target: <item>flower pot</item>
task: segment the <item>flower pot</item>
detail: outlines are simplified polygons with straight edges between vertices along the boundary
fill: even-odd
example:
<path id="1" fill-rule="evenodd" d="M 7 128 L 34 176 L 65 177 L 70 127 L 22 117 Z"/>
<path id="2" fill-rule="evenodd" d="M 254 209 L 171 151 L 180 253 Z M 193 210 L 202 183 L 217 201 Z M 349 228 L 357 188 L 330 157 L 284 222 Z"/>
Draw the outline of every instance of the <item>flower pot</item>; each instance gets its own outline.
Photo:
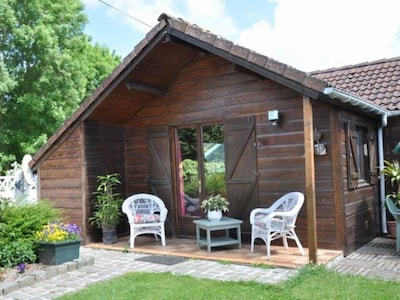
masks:
<path id="1" fill-rule="evenodd" d="M 79 258 L 79 251 L 81 243 L 81 240 L 75 240 L 73 241 L 49 242 L 38 242 L 39 248 L 39 262 L 48 265 L 56 265 Z"/>
<path id="2" fill-rule="evenodd" d="M 207 214 L 207 218 L 211 221 L 218 221 L 222 219 L 222 211 L 220 210 L 216 210 L 214 211 L 208 211 Z"/>
<path id="3" fill-rule="evenodd" d="M 388 232 L 390 236 L 390 238 L 396 239 L 397 233 L 396 235 L 397 231 L 396 227 L 397 227 L 396 221 L 387 221 L 387 226 Z"/>
<path id="4" fill-rule="evenodd" d="M 116 229 L 102 229 L 102 240 L 104 244 L 108 245 L 113 244 L 117 242 L 117 238 Z"/>

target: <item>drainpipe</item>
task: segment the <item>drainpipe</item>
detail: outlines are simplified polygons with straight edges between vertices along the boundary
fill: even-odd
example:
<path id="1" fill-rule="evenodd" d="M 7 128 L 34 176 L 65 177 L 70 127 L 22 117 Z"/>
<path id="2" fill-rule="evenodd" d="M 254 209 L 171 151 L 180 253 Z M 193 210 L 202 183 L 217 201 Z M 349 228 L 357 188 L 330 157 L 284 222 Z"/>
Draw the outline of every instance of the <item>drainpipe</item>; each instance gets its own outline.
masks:
<path id="1" fill-rule="evenodd" d="M 387 114 L 383 114 L 381 120 L 381 125 L 378 129 L 378 155 L 379 173 L 380 175 L 384 167 L 384 161 L 383 132 L 383 128 L 387 126 Z M 381 223 L 383 233 L 386 234 L 388 233 L 387 229 L 386 218 L 385 197 L 385 180 L 384 176 L 379 176 L 380 184 L 380 189 L 381 215 L 382 225 Z"/>

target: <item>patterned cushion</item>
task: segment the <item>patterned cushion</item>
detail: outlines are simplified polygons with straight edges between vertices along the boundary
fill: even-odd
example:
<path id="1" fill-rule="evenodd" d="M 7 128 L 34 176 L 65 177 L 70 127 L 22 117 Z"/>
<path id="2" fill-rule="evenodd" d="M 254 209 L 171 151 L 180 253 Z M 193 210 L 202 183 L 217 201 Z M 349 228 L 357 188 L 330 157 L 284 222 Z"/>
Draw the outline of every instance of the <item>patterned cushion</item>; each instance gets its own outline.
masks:
<path id="1" fill-rule="evenodd" d="M 255 224 L 259 227 L 263 228 L 267 228 L 267 214 L 257 214 L 255 217 Z M 283 223 L 282 219 L 277 218 L 273 218 L 271 222 L 271 229 L 275 229 L 278 230 L 282 229 L 283 225 Z"/>
<path id="2" fill-rule="evenodd" d="M 267 217 L 266 219 L 267 215 L 265 214 L 257 214 L 255 217 L 255 223 L 258 227 L 265 228 L 266 228 L 266 223 Z"/>
<path id="3" fill-rule="evenodd" d="M 156 214 L 136 214 L 134 217 L 134 223 L 138 224 L 145 223 L 156 223 L 160 221 L 160 215 Z"/>

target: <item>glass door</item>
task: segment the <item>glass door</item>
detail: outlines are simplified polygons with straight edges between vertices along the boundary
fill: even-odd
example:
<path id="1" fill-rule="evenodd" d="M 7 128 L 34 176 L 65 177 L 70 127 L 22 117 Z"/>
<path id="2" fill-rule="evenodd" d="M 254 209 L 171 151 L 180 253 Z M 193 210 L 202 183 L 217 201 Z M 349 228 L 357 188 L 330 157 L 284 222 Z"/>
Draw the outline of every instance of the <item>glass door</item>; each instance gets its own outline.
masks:
<path id="1" fill-rule="evenodd" d="M 179 215 L 181 222 L 185 223 L 184 219 L 190 219 L 190 223 L 195 218 L 203 217 L 203 212 L 200 206 L 203 199 L 212 194 L 221 194 L 226 197 L 225 170 L 225 153 L 222 128 L 221 124 L 203 125 L 199 124 L 191 127 L 177 128 L 178 148 L 176 152 L 178 157 L 177 160 L 179 173 L 177 177 L 179 178 L 179 206 L 180 210 Z"/>

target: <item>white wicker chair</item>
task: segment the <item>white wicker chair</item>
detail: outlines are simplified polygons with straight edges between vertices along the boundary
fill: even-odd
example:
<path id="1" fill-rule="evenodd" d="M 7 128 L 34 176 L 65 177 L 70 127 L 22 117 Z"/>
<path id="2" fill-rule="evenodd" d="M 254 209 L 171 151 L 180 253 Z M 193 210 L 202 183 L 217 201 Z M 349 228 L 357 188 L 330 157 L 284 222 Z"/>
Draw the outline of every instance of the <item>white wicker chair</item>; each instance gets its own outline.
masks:
<path id="1" fill-rule="evenodd" d="M 284 246 L 287 250 L 288 247 L 287 238 L 294 239 L 302 255 L 305 255 L 304 250 L 295 232 L 295 225 L 298 214 L 304 202 L 304 195 L 299 192 L 291 192 L 281 197 L 268 208 L 257 208 L 252 210 L 250 216 L 250 221 L 252 229 L 251 238 L 251 252 L 254 252 L 254 241 L 258 238 L 262 239 L 265 242 L 267 250 L 267 256 L 270 260 L 270 242 L 282 237 Z"/>
<path id="2" fill-rule="evenodd" d="M 137 236 L 143 234 L 153 234 L 158 242 L 158 235 L 161 239 L 162 246 L 166 246 L 165 235 L 165 229 L 164 225 L 167 216 L 168 210 L 162 200 L 158 196 L 142 193 L 140 194 L 136 194 L 129 197 L 125 200 L 122 206 L 122 211 L 127 215 L 130 226 L 130 248 L 134 248 L 134 241 Z"/>

